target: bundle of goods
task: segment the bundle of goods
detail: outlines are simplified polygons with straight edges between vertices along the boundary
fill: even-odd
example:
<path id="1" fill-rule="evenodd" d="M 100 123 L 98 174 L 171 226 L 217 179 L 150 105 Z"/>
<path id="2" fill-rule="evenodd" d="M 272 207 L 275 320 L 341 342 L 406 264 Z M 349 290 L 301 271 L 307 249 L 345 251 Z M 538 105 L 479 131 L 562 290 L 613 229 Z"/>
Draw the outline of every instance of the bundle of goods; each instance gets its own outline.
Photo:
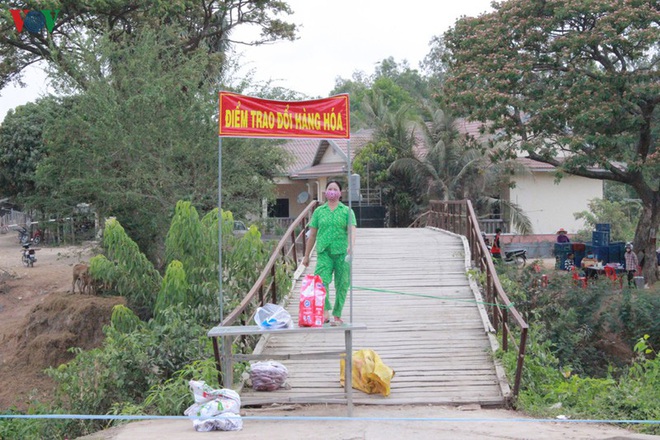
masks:
<path id="1" fill-rule="evenodd" d="M 382 362 L 381 358 L 374 350 L 368 349 L 364 349 L 353 352 L 352 357 L 352 387 L 369 394 L 374 394 L 378 393 L 384 396 L 388 396 L 391 390 L 390 383 L 395 374 L 394 370 Z M 346 370 L 344 354 L 340 360 L 340 383 L 344 387 Z"/>
<path id="2" fill-rule="evenodd" d="M 230 389 L 213 389 L 201 381 L 190 380 L 189 385 L 194 397 L 195 403 L 184 411 L 184 415 L 197 418 L 193 420 L 193 426 L 196 431 L 206 432 L 215 430 L 226 431 L 237 431 L 242 429 L 242 420 L 239 414 L 241 402 L 238 394 L 234 391 Z"/>
<path id="3" fill-rule="evenodd" d="M 288 376 L 288 372 L 285 366 L 278 362 L 272 361 L 265 361 L 263 362 L 257 362 L 251 365 L 250 374 L 250 379 L 253 389 L 257 391 L 273 391 L 282 387 L 285 383 Z"/>

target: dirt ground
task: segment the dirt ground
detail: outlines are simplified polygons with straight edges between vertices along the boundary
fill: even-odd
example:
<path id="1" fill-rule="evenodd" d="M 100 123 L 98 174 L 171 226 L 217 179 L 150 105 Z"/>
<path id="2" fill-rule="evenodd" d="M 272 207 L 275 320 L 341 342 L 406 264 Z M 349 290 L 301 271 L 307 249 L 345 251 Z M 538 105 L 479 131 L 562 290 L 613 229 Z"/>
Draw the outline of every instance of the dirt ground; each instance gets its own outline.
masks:
<path id="1" fill-rule="evenodd" d="M 125 302 L 122 298 L 106 298 L 71 293 L 72 265 L 82 261 L 88 261 L 93 251 L 93 246 L 59 247 L 35 246 L 37 261 L 33 267 L 24 267 L 21 262 L 21 249 L 16 233 L 0 234 L 0 411 L 12 408 L 25 409 L 32 398 L 46 403 L 51 400 L 54 384 L 42 371 L 48 367 L 55 367 L 73 358 L 67 349 L 74 346 L 89 349 L 100 345 L 103 338 L 102 327 L 109 323 L 112 307 L 116 304 Z"/>
<path id="2" fill-rule="evenodd" d="M 366 439 L 401 438 L 432 439 L 530 439 L 656 439 L 660 437 L 636 434 L 613 426 L 589 423 L 544 422 L 534 421 L 519 412 L 500 409 L 484 409 L 477 407 L 401 406 L 356 406 L 353 420 L 345 420 L 346 406 L 326 405 L 297 406 L 290 405 L 274 408 L 243 408 L 244 425 L 242 431 L 201 433 L 194 431 L 190 420 L 151 420 L 132 423 L 88 436 L 85 440 L 182 439 L 217 438 L 238 439 Z M 102 341 L 102 326 L 108 323 L 113 305 L 124 302 L 122 298 L 106 298 L 71 293 L 72 265 L 89 260 L 94 251 L 93 246 L 41 248 L 37 252 L 38 260 L 32 268 L 23 268 L 20 258 L 20 247 L 15 233 L 0 235 L 0 412 L 15 407 L 24 410 L 32 397 L 44 402 L 52 398 L 54 384 L 42 371 L 49 366 L 56 366 L 72 358 L 66 349 L 72 345 L 89 349 L 100 345 Z M 324 420 L 318 417 L 337 419 Z"/>

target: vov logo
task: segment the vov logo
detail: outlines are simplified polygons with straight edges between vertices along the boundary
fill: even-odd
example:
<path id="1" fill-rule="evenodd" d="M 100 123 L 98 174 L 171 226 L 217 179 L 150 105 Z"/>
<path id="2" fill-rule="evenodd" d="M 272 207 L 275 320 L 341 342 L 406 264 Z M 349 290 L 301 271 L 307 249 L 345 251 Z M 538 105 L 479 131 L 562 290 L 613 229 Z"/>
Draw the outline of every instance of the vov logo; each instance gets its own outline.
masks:
<path id="1" fill-rule="evenodd" d="M 24 10 L 12 9 L 10 12 L 15 24 L 17 30 L 20 34 L 24 27 L 30 32 L 35 34 L 40 33 L 44 26 L 46 27 L 49 33 L 51 33 L 53 29 L 60 10 L 49 10 L 47 9 L 38 11 L 36 10 Z"/>

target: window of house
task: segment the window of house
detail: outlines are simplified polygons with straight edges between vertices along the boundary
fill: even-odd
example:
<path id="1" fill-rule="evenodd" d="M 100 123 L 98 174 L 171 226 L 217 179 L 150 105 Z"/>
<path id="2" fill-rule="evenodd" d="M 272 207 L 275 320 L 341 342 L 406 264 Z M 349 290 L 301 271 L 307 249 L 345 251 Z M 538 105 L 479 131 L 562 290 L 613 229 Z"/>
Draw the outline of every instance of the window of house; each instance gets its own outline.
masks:
<path id="1" fill-rule="evenodd" d="M 281 199 L 276 199 L 275 203 L 270 204 L 268 210 L 268 217 L 283 218 L 289 218 L 289 199 L 283 198 Z"/>

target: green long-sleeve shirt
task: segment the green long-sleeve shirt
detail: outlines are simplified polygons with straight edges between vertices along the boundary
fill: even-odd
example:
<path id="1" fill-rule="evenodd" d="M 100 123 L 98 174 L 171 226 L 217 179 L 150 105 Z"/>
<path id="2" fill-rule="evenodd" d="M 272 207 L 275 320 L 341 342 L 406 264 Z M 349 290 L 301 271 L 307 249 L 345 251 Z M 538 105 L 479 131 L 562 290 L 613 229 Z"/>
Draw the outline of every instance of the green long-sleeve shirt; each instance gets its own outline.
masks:
<path id="1" fill-rule="evenodd" d="M 350 210 L 351 220 L 351 225 L 356 226 L 356 220 L 354 212 L 340 202 L 333 212 L 327 204 L 327 203 L 319 207 L 314 211 L 309 227 L 317 229 L 317 236 L 316 240 L 317 252 L 322 252 L 328 250 L 332 254 L 346 254 L 348 246 L 348 216 Z"/>

